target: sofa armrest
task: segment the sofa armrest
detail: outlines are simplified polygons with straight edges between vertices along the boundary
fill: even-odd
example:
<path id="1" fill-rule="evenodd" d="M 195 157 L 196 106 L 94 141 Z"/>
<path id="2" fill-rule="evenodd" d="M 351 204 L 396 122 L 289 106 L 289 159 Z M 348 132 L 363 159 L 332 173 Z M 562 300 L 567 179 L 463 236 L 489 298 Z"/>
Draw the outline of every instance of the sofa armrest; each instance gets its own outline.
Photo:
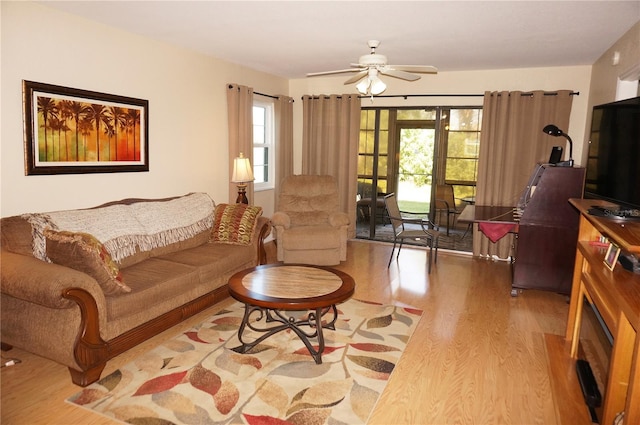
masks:
<path id="1" fill-rule="evenodd" d="M 329 219 L 329 223 L 333 226 L 335 227 L 348 226 L 350 223 L 349 215 L 343 212 L 334 212 L 330 214 Z"/>
<path id="2" fill-rule="evenodd" d="M 256 245 L 258 258 L 258 263 L 261 265 L 267 263 L 267 256 L 264 244 L 265 239 L 268 237 L 271 232 L 271 222 L 269 218 L 263 217 L 259 217 L 256 226 L 256 230 L 253 237 L 252 243 Z"/>
<path id="3" fill-rule="evenodd" d="M 86 274 L 60 265 L 45 262 L 32 257 L 3 250 L 0 253 L 0 261 L 2 265 L 0 269 L 0 283 L 2 293 L 26 301 L 34 303 L 50 308 L 64 309 L 74 307 L 76 303 L 63 297 L 63 290 L 73 287 L 84 289 L 94 297 L 98 306 L 99 310 L 105 311 L 105 303 L 104 294 L 96 281 Z"/>
<path id="4" fill-rule="evenodd" d="M 271 226 L 270 219 L 266 217 L 259 217 L 256 226 L 256 230 L 254 233 L 252 243 L 258 242 L 261 238 L 263 240 L 270 234 L 271 230 Z"/>

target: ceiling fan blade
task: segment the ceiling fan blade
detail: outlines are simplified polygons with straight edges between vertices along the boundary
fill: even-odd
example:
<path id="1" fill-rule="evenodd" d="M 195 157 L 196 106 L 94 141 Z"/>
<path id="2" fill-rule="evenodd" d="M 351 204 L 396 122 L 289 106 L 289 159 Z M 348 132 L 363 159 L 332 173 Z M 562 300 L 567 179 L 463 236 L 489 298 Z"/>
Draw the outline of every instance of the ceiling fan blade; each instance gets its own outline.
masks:
<path id="1" fill-rule="evenodd" d="M 361 71 L 363 69 L 359 68 L 351 68 L 349 69 L 344 69 L 340 70 L 328 71 L 312 73 L 307 73 L 306 76 L 309 77 L 328 75 L 346 73 Z"/>
<path id="2" fill-rule="evenodd" d="M 368 72 L 367 70 L 363 70 L 354 76 L 344 82 L 345 85 L 357 82 L 358 81 L 366 76 Z"/>
<path id="3" fill-rule="evenodd" d="M 390 67 L 395 70 L 402 71 L 417 73 L 430 73 L 434 74 L 438 72 L 437 68 L 433 66 L 408 65 L 391 65 Z"/>
<path id="4" fill-rule="evenodd" d="M 403 71 L 392 69 L 382 69 L 378 71 L 382 74 L 401 79 L 409 81 L 415 81 L 421 78 L 420 76 Z"/>

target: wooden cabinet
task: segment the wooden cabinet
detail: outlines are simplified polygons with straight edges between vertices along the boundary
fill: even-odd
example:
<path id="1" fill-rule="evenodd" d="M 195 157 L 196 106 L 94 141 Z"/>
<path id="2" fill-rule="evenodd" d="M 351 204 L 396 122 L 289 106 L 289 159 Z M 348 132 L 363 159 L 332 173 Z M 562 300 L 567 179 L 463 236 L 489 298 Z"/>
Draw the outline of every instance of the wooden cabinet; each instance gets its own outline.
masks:
<path id="1" fill-rule="evenodd" d="M 573 199 L 569 202 L 580 211 L 580 222 L 572 285 L 570 305 L 565 337 L 570 344 L 570 355 L 574 360 L 577 356 L 583 303 L 584 295 L 594 303 L 614 337 L 607 381 L 604 393 L 602 424 L 611 424 L 620 412 L 625 412 L 624 424 L 640 424 L 640 338 L 638 334 L 640 330 L 640 275 L 627 271 L 618 263 L 612 272 L 603 263 L 605 249 L 592 243 L 602 235 L 619 245 L 625 251 L 640 255 L 640 221 L 629 222 L 589 215 L 587 210 L 594 205 L 608 206 L 605 202 L 585 199 Z"/>
<path id="2" fill-rule="evenodd" d="M 569 295 L 570 291 L 579 221 L 579 213 L 569 204 L 568 199 L 582 197 L 585 173 L 585 168 L 561 167 L 541 166 L 537 167 L 529 183 L 536 189 L 529 191 L 523 195 L 526 201 L 520 221 L 517 236 L 516 258 L 513 267 L 513 288 L 526 289 L 542 289 Z"/>

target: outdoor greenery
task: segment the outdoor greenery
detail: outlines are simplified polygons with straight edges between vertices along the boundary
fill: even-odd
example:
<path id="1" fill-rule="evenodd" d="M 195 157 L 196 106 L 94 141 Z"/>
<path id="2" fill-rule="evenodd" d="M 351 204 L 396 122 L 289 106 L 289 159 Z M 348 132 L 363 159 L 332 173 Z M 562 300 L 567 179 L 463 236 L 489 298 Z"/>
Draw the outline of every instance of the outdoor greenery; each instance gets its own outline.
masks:
<path id="1" fill-rule="evenodd" d="M 406 200 L 399 200 L 398 203 L 399 208 L 401 211 L 415 213 L 425 215 L 427 215 L 429 211 L 429 202 L 416 201 Z"/>
<path id="2" fill-rule="evenodd" d="M 398 178 L 398 182 L 410 182 L 417 186 L 432 185 L 433 177 L 433 161 L 435 130 L 406 128 L 401 130 L 400 137 L 400 160 Z"/>
<path id="3" fill-rule="evenodd" d="M 397 192 L 399 204 L 406 203 L 402 208 L 409 211 L 429 211 L 432 184 L 445 182 L 454 185 L 455 195 L 458 198 L 475 196 L 482 115 L 482 109 L 478 107 L 430 107 L 418 109 L 391 108 L 387 109 L 362 109 L 361 120 L 358 168 L 359 184 L 359 193 L 362 198 L 371 197 L 374 178 L 377 174 L 377 193 Z M 442 169 L 434 170 L 435 163 L 443 165 Z M 441 159 L 437 160 L 434 156 L 434 152 L 439 152 Z M 389 155 L 395 151 L 397 155 Z"/>

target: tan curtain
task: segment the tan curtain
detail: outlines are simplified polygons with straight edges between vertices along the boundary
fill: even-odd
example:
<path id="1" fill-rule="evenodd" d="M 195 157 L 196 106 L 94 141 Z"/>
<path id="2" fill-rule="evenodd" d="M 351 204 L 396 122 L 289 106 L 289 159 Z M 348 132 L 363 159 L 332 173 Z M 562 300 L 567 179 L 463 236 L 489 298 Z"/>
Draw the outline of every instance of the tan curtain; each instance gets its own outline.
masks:
<path id="1" fill-rule="evenodd" d="M 280 95 L 274 102 L 275 128 L 275 182 L 274 199 L 279 199 L 279 193 L 280 183 L 284 178 L 293 174 L 293 104 L 294 100 L 290 97 Z"/>
<path id="2" fill-rule="evenodd" d="M 354 94 L 337 95 L 303 96 L 303 135 L 302 158 L 302 173 L 314 175 L 332 175 L 337 181 L 340 197 L 340 203 L 341 209 L 353 218 L 348 231 L 348 237 L 355 237 L 358 144 L 360 124 L 360 98 Z"/>
<path id="3" fill-rule="evenodd" d="M 548 162 L 552 146 L 557 145 L 562 146 L 565 150 L 564 158 L 568 158 L 568 148 L 565 138 L 552 137 L 543 133 L 542 129 L 548 124 L 554 124 L 566 132 L 568 128 L 572 102 L 571 90 L 563 90 L 551 93 L 542 91 L 526 92 L 486 92 L 484 97 L 482 126 L 479 157 L 476 204 L 494 206 L 515 206 L 536 164 Z M 511 256 L 512 235 L 508 235 L 494 244 L 480 232 L 475 230 L 473 242 L 473 254 L 477 256 L 496 256 L 503 259 Z"/>
<path id="4" fill-rule="evenodd" d="M 229 153 L 228 161 L 229 167 L 229 202 L 234 204 L 237 197 L 238 192 L 236 183 L 231 182 L 231 178 L 233 171 L 233 159 L 237 157 L 242 152 L 245 157 L 249 158 L 253 167 L 253 120 L 252 116 L 253 100 L 253 88 L 234 84 L 228 84 L 227 89 Z M 250 204 L 253 204 L 253 183 L 248 183 L 246 190 L 246 194 Z"/>

